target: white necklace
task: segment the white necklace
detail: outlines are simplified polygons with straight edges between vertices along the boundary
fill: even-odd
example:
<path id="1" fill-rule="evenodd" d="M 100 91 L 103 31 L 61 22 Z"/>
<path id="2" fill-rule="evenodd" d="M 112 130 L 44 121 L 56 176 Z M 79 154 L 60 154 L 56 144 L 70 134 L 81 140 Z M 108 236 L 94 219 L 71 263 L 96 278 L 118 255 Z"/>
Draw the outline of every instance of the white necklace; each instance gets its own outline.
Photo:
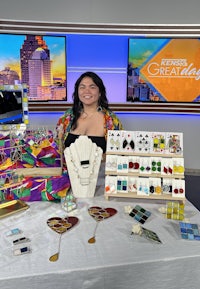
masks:
<path id="1" fill-rule="evenodd" d="M 73 168 L 79 180 L 81 185 L 89 185 L 91 178 L 94 173 L 95 168 L 97 163 L 99 153 L 98 152 L 98 148 L 96 145 L 96 149 L 93 145 L 92 141 L 91 140 L 92 146 L 90 146 L 90 153 L 88 157 L 80 157 L 77 146 L 76 147 L 76 142 L 70 145 L 69 149 L 71 161 L 73 165 Z"/>
<path id="2" fill-rule="evenodd" d="M 78 139 L 68 147 L 66 147 L 64 151 L 64 155 L 66 162 L 67 167 L 73 194 L 77 198 L 89 198 L 94 196 L 100 167 L 103 152 L 101 148 L 91 141 L 91 139 L 86 136 L 81 135 Z"/>

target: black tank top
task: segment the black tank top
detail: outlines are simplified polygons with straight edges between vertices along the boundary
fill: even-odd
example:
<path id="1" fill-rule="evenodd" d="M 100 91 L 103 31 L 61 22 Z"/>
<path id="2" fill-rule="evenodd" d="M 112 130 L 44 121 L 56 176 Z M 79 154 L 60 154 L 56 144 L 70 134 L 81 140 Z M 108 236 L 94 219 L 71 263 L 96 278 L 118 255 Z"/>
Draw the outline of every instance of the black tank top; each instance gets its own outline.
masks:
<path id="1" fill-rule="evenodd" d="M 95 142 L 97 146 L 102 148 L 104 154 L 106 151 L 106 141 L 105 137 L 97 136 L 89 136 L 87 137 L 91 139 L 94 144 Z M 71 144 L 72 143 L 76 142 L 74 141 L 80 136 L 75 134 L 70 133 L 69 132 L 65 141 L 65 147 L 69 147 Z"/>

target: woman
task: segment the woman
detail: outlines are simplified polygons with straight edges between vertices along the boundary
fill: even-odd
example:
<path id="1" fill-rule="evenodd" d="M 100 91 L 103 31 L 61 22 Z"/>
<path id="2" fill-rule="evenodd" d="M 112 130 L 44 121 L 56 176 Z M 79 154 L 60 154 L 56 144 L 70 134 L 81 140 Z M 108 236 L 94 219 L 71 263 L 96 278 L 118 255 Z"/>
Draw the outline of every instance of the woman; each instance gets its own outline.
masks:
<path id="1" fill-rule="evenodd" d="M 86 135 L 101 148 L 105 153 L 106 149 L 107 130 L 119 130 L 123 129 L 122 124 L 118 118 L 109 108 L 108 101 L 106 95 L 106 90 L 102 80 L 98 75 L 93 72 L 84 72 L 78 79 L 75 84 L 73 95 L 73 103 L 72 108 L 69 108 L 59 120 L 57 125 L 57 129 L 59 133 L 59 137 L 63 139 L 65 148 L 67 147 L 77 139 L 81 135 Z"/>

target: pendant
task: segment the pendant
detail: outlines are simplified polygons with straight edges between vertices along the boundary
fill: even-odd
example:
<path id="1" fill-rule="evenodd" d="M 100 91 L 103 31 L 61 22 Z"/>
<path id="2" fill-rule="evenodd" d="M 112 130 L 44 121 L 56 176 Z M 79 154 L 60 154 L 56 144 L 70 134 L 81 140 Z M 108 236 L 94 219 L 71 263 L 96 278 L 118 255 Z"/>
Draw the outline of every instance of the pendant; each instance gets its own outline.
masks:
<path id="1" fill-rule="evenodd" d="M 89 183 L 89 178 L 80 178 L 80 184 L 83 185 L 89 185 L 90 181 Z"/>

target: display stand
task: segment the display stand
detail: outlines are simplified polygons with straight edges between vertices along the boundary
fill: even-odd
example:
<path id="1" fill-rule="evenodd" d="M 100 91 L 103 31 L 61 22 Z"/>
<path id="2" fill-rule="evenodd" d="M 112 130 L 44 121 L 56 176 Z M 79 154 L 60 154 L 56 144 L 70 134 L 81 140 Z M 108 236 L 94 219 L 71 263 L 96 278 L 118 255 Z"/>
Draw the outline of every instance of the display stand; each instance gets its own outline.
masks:
<path id="1" fill-rule="evenodd" d="M 63 166 L 63 153 L 60 139 L 57 139 L 57 133 L 43 127 L 31 128 L 28 124 L 28 104 L 27 89 L 26 85 L 0 85 L 0 201 L 18 199 L 27 201 L 58 200 L 61 195 L 65 195 L 70 186 L 68 174 Z"/>
<path id="2" fill-rule="evenodd" d="M 27 201 L 50 200 L 59 199 L 61 193 L 65 195 L 70 186 L 68 174 L 64 172 L 63 173 L 61 147 L 55 140 L 53 132 L 41 129 L 33 130 L 27 130 L 25 124 L 22 126 L 17 124 L 8 127 L 0 131 L 0 202 L 6 200 L 19 199 Z"/>
<path id="3" fill-rule="evenodd" d="M 28 131 L 28 130 L 15 129 L 12 125 L 12 129 L 8 131 L 5 130 L 0 132 L 0 202 L 6 200 L 19 199 L 27 201 L 56 200 L 60 198 L 60 194 L 66 194 L 66 193 L 70 186 L 68 174 L 62 169 L 62 156 L 60 152 L 60 147 L 54 139 L 52 132 L 48 130 L 44 131 L 41 129 Z"/>
<path id="4" fill-rule="evenodd" d="M 124 131 L 114 131 L 110 130 L 108 133 L 108 137 L 106 154 L 105 175 L 105 197 L 107 200 L 112 197 L 135 198 L 165 200 L 173 200 L 184 201 L 185 199 L 184 161 L 183 154 L 183 137 L 182 133 L 164 132 Z"/>
<path id="5" fill-rule="evenodd" d="M 102 158 L 103 150 L 94 143 L 86 136 L 80 136 L 77 140 L 64 150 L 64 154 L 68 171 L 72 189 L 73 195 L 77 198 L 89 198 L 94 197 L 99 170 Z"/>

